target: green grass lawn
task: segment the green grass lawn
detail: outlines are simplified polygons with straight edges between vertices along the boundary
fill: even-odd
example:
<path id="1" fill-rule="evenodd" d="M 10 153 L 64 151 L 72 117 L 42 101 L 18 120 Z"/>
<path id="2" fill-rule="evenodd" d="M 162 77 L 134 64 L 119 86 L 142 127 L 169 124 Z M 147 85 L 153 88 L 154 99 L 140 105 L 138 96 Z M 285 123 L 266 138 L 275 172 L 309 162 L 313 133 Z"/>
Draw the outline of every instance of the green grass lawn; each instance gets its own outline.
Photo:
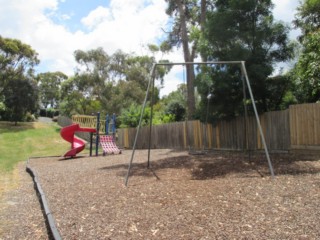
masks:
<path id="1" fill-rule="evenodd" d="M 31 123 L 20 123 L 15 127 L 13 123 L 5 122 L 0 122 L 0 172 L 10 172 L 18 162 L 27 160 L 30 157 L 53 156 L 61 156 L 70 148 L 70 144 L 62 139 L 60 136 L 60 128 L 56 123 L 49 124 L 37 122 Z"/>

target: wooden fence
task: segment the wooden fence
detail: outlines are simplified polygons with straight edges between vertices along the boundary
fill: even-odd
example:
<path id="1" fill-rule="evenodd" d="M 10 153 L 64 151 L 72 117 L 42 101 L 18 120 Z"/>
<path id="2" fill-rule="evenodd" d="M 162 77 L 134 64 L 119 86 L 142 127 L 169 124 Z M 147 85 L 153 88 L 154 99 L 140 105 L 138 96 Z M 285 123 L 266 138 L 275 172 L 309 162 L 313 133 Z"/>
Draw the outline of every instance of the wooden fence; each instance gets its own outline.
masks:
<path id="1" fill-rule="evenodd" d="M 208 149 L 232 149 L 236 150 L 245 149 L 261 149 L 263 148 L 255 117 L 253 116 L 248 118 L 247 125 L 243 117 L 239 117 L 229 121 L 219 121 L 214 124 L 205 124 L 198 121 L 179 122 L 153 126 L 151 136 L 151 148 L 193 149 L 195 150 Z M 261 125 L 263 130 L 268 148 L 274 150 L 287 150 L 290 146 L 289 119 L 288 110 L 266 113 L 260 116 Z M 134 127 L 129 129 L 118 129 L 119 144 L 125 148 L 132 148 L 136 132 Z M 137 142 L 137 149 L 149 148 L 149 127 L 141 127 Z"/>
<path id="2" fill-rule="evenodd" d="M 151 148 L 190 149 L 198 150 L 205 149 L 231 149 L 235 150 L 246 149 L 256 150 L 263 149 L 263 146 L 255 117 L 251 115 L 246 121 L 242 116 L 229 121 L 218 121 L 213 124 L 205 124 L 198 121 L 179 122 L 153 126 L 151 136 Z M 292 105 L 288 110 L 268 112 L 259 116 L 268 149 L 273 150 L 312 149 L 320 150 L 320 103 L 308 104 Z M 132 148 L 136 133 L 136 128 L 117 129 L 118 143 L 119 146 L 125 148 Z M 149 147 L 149 126 L 141 127 L 137 142 L 137 149 L 145 149 Z M 83 127 L 96 127 L 96 117 L 92 116 L 83 116 L 80 115 L 72 117 L 72 121 L 79 124 Z M 105 132 L 105 120 L 100 121 L 100 132 Z"/>
<path id="3" fill-rule="evenodd" d="M 218 121 L 213 124 L 204 124 L 199 121 L 195 121 L 172 123 L 152 127 L 151 140 L 151 148 L 193 149 L 195 150 L 208 149 L 231 149 L 235 150 L 246 149 L 256 150 L 263 149 L 262 140 L 258 128 L 256 120 L 254 116 L 249 116 L 246 124 L 244 117 L 239 117 L 229 121 Z M 259 116 L 268 149 L 273 150 L 310 149 L 320 150 L 320 103 L 308 104 L 292 105 L 288 110 L 268 112 Z M 119 145 L 125 148 L 132 148 L 136 131 L 135 127 L 128 129 L 118 129 Z M 137 140 L 137 149 L 148 148 L 149 144 L 149 127 L 142 127 Z"/>
<path id="4" fill-rule="evenodd" d="M 320 143 L 320 103 L 314 103 L 312 104 L 307 104 L 293 105 L 289 107 L 290 113 L 290 126 L 291 136 L 290 134 L 291 148 L 294 149 L 319 149 Z"/>

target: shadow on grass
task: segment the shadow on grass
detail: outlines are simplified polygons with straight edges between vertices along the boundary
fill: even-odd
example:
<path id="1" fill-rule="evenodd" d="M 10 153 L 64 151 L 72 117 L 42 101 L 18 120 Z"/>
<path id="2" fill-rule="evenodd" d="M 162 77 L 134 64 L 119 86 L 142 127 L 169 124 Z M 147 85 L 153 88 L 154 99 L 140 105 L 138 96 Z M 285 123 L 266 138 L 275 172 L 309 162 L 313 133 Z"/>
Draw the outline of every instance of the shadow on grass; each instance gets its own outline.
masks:
<path id="1" fill-rule="evenodd" d="M 155 177 L 159 179 L 159 173 L 168 169 L 186 169 L 189 173 L 189 179 L 194 180 L 205 180 L 225 177 L 229 175 L 233 175 L 237 177 L 246 178 L 270 176 L 269 166 L 266 158 L 264 154 L 256 154 L 249 157 L 242 153 L 225 153 L 213 154 L 211 153 L 206 155 L 194 156 L 191 155 L 187 156 L 173 157 L 152 161 L 149 170 L 147 167 L 147 163 L 133 163 L 129 176 Z M 271 159 L 275 175 L 291 175 L 316 174 L 320 172 L 320 168 L 314 164 L 316 159 L 312 158 L 301 159 L 289 154 L 277 154 L 271 155 Z M 118 170 L 116 174 L 122 177 L 126 176 L 128 168 L 128 164 L 120 164 L 102 168 L 99 170 Z"/>
<path id="2" fill-rule="evenodd" d="M 35 128 L 33 122 L 18 122 L 16 126 L 14 122 L 0 121 L 0 133 L 15 132 L 19 132 L 24 131 L 29 129 L 33 129 Z"/>

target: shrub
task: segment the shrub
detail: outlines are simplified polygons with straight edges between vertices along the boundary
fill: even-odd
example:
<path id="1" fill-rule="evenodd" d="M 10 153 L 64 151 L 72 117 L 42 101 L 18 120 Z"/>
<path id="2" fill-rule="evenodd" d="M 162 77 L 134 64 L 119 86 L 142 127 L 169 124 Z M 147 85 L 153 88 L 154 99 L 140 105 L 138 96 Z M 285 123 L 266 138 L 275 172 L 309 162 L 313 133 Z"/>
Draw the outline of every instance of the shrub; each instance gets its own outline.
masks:
<path id="1" fill-rule="evenodd" d="M 24 117 L 23 121 L 28 122 L 34 122 L 36 119 L 36 117 L 32 114 L 29 112 L 28 111 Z"/>

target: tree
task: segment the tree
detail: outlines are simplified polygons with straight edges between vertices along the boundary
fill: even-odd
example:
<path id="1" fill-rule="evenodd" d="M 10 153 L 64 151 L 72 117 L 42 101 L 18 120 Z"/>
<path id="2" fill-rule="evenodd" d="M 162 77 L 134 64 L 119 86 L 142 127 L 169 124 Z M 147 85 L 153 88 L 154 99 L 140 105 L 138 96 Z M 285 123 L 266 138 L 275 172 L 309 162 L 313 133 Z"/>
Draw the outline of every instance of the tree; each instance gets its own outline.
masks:
<path id="1" fill-rule="evenodd" d="M 103 114 L 108 113 L 114 113 L 119 114 L 122 109 L 129 108 L 133 103 L 138 104 L 142 104 L 150 77 L 151 70 L 155 61 L 154 57 L 144 56 L 137 56 L 132 54 L 128 54 L 118 51 L 114 54 L 110 56 L 101 48 L 87 51 L 87 52 L 79 50 L 75 51 L 75 57 L 79 65 L 75 75 L 72 79 L 67 80 L 62 87 L 62 101 L 61 108 L 63 113 L 69 115 L 72 113 L 91 114 L 93 110 L 99 111 Z M 162 82 L 165 74 L 169 71 L 166 67 L 160 68 L 155 73 L 156 80 Z M 155 88 L 153 99 L 155 104 L 159 99 L 159 89 Z M 70 98 L 70 96 L 76 96 L 76 99 Z M 100 107 L 100 109 L 95 108 Z"/>
<path id="2" fill-rule="evenodd" d="M 293 48 L 289 43 L 288 35 L 289 27 L 280 22 L 275 22 L 272 15 L 272 9 L 273 5 L 271 0 L 262 1 L 250 0 L 243 1 L 233 0 L 217 0 L 213 11 L 207 12 L 207 21 L 200 48 L 203 54 L 207 56 L 209 60 L 219 60 L 228 61 L 241 60 L 246 61 L 246 67 L 253 90 L 258 109 L 264 111 L 268 111 L 268 97 L 266 85 L 266 78 L 271 75 L 274 69 L 273 67 L 276 62 L 280 62 L 288 60 L 292 57 Z M 211 103 L 215 104 L 214 108 L 221 117 L 231 117 L 242 113 L 243 109 L 242 104 L 243 95 L 241 73 L 239 66 L 224 65 L 207 68 L 199 77 L 199 85 L 203 84 L 204 87 L 199 87 L 199 92 L 201 93 L 203 101 L 207 101 L 206 97 L 210 92 L 213 96 Z"/>
<path id="3" fill-rule="evenodd" d="M 294 89 L 294 84 L 291 80 L 290 76 L 290 72 L 285 74 L 266 78 L 267 103 L 268 109 L 269 111 L 284 110 L 288 108 L 290 104 L 295 104 L 296 100 L 293 93 Z"/>
<path id="4" fill-rule="evenodd" d="M 47 73 L 42 73 L 38 74 L 36 80 L 37 78 L 39 88 L 40 100 L 44 108 L 46 108 L 50 105 L 53 108 L 57 108 L 59 105 L 60 95 L 60 91 L 61 83 L 67 79 L 68 78 L 64 73 L 60 72 L 45 72 Z"/>
<path id="5" fill-rule="evenodd" d="M 61 83 L 61 99 L 59 108 L 61 114 L 68 116 L 75 114 L 83 114 L 90 115 L 96 112 L 101 111 L 101 102 L 94 97 L 96 96 L 86 95 L 86 91 L 84 91 L 80 82 L 79 83 L 79 78 L 72 77 Z"/>
<path id="6" fill-rule="evenodd" d="M 74 54 L 76 60 L 79 65 L 76 71 L 75 77 L 78 79 L 79 88 L 85 92 L 85 95 L 94 96 L 100 99 L 104 99 L 103 92 L 106 83 L 113 83 L 113 79 L 109 78 L 110 67 L 110 63 L 111 57 L 101 48 L 96 49 L 90 50 L 86 52 L 81 50 L 77 50 Z"/>
<path id="7" fill-rule="evenodd" d="M 168 2 L 167 14 L 174 18 L 172 30 L 169 34 L 168 38 L 169 37 L 168 41 L 171 46 L 178 46 L 182 45 L 184 58 L 185 62 L 193 62 L 196 56 L 198 49 L 199 32 L 201 28 L 203 28 L 206 17 L 205 18 L 206 10 L 206 0 L 201 0 L 200 5 L 198 1 L 194 0 L 179 1 L 171 0 L 166 0 L 167 4 Z M 195 103 L 194 86 L 195 74 L 193 65 L 186 65 L 187 96 L 188 108 L 187 114 L 189 119 L 193 119 L 196 108 Z"/>
<path id="8" fill-rule="evenodd" d="M 36 110 L 38 98 L 37 94 L 38 94 L 35 84 L 33 80 L 34 66 L 39 63 L 37 56 L 38 54 L 28 45 L 16 39 L 4 38 L 0 36 L 0 102 L 2 102 L 2 118 L 17 122 L 23 120 L 24 115 L 28 112 L 33 112 Z"/>
<path id="9" fill-rule="evenodd" d="M 26 114 L 28 112 L 34 113 L 38 108 L 38 97 L 36 83 L 32 81 L 25 79 L 19 79 L 10 80 L 6 85 L 4 93 L 4 100 L 5 108 L 4 119 L 6 119 L 15 122 L 16 126 L 18 121 L 23 121 Z"/>
<path id="10" fill-rule="evenodd" d="M 172 92 L 167 96 L 162 99 L 162 101 L 165 105 L 164 112 L 167 115 L 172 115 L 173 117 L 172 121 L 181 121 L 185 120 L 186 116 L 187 108 L 187 100 L 186 96 L 187 86 L 184 84 L 180 84 L 177 90 Z"/>
<path id="11" fill-rule="evenodd" d="M 38 54 L 28 45 L 21 42 L 20 40 L 8 38 L 4 38 L 0 35 L 0 97 L 6 84 L 12 79 L 22 76 L 32 76 L 34 70 L 33 67 L 39 63 L 38 57 L 37 59 Z"/>
<path id="12" fill-rule="evenodd" d="M 303 44 L 303 48 L 301 54 L 297 63 L 293 71 L 293 77 L 295 80 L 296 86 L 296 90 L 295 95 L 299 102 L 315 102 L 320 100 L 320 70 L 319 66 L 320 58 L 320 44 L 319 46 L 320 38 L 320 31 L 318 30 L 317 32 L 309 33 L 308 37 L 304 37 Z"/>
<path id="13" fill-rule="evenodd" d="M 315 102 L 320 100 L 320 71 L 319 67 L 320 57 L 320 47 L 319 43 L 320 39 L 320 0 L 306 0 L 297 8 L 298 12 L 295 19 L 294 24 L 302 30 L 302 34 L 299 39 L 302 45 L 302 51 L 300 55 L 297 63 L 293 71 L 293 78 L 296 83 L 296 97 L 299 102 Z"/>
<path id="14" fill-rule="evenodd" d="M 121 123 L 120 127 L 128 128 L 129 127 L 136 127 L 139 125 L 140 115 L 142 109 L 141 105 L 138 105 L 134 103 L 132 103 L 129 107 L 121 110 L 121 113 L 119 117 L 117 118 L 119 119 Z M 143 126 L 148 124 L 150 119 L 150 117 L 151 111 L 150 113 L 150 108 L 146 108 L 142 117 L 142 123 L 141 123 Z"/>
<path id="15" fill-rule="evenodd" d="M 300 28 L 302 32 L 302 34 L 299 39 L 301 43 L 302 42 L 304 38 L 309 36 L 309 34 L 312 34 L 320 29 L 320 1 L 318 0 L 303 0 L 300 5 L 297 9 L 297 13 L 293 22 L 295 24 L 296 28 Z"/>

